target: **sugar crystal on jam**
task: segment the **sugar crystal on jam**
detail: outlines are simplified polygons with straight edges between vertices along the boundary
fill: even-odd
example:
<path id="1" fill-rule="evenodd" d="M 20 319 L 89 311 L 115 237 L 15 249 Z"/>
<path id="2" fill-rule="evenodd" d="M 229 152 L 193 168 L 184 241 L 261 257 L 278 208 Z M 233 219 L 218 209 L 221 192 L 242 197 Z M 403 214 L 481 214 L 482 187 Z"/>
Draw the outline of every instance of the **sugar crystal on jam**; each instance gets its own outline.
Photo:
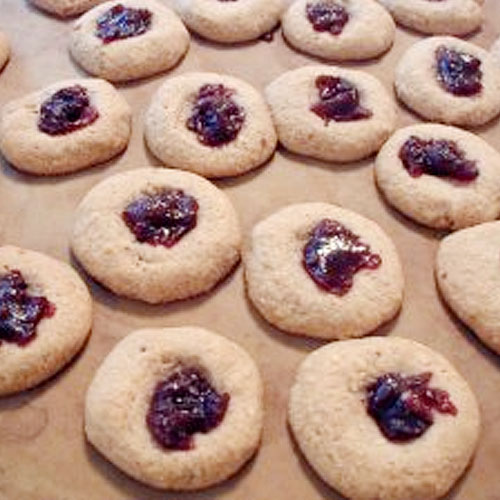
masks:
<path id="1" fill-rule="evenodd" d="M 97 18 L 95 35 L 99 38 L 106 44 L 118 40 L 142 35 L 150 29 L 152 21 L 152 13 L 146 9 L 138 9 L 126 7 L 122 4 L 117 4 Z"/>
<path id="2" fill-rule="evenodd" d="M 307 18 L 317 32 L 328 32 L 334 35 L 339 35 L 342 31 L 349 19 L 349 15 L 344 7 L 341 5 L 332 1 L 322 1 L 318 2 L 308 3 L 306 6 L 306 14 Z"/>

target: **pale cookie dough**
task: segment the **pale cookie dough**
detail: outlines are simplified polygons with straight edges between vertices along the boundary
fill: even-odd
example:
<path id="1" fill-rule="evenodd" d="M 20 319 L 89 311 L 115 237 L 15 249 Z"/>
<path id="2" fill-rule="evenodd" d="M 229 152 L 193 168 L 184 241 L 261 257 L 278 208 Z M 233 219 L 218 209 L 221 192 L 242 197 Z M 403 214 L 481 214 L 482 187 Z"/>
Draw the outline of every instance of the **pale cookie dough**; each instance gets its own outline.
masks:
<path id="1" fill-rule="evenodd" d="M 209 290 L 228 274 L 239 260 L 241 239 L 239 224 L 235 211 L 226 195 L 208 181 L 194 174 L 168 169 L 143 168 L 115 175 L 106 179 L 93 188 L 81 202 L 76 212 L 71 241 L 72 250 L 87 272 L 103 285 L 117 294 L 151 303 L 159 303 L 190 297 Z M 180 190 L 197 201 L 198 207 L 195 227 L 188 231 L 171 247 L 140 242 L 126 224 L 122 215 L 127 207 L 141 197 L 154 195 L 167 189 Z"/>
<path id="2" fill-rule="evenodd" d="M 2 70 L 6 64 L 9 59 L 10 55 L 10 49 L 9 42 L 7 38 L 4 33 L 0 32 L 0 70 Z"/>
<path id="3" fill-rule="evenodd" d="M 377 151 L 396 127 L 396 106 L 383 86 L 376 78 L 365 72 L 337 67 L 336 66 L 308 66 L 286 72 L 269 84 L 265 92 L 278 133 L 279 140 L 285 148 L 293 152 L 332 162 L 347 162 L 359 160 Z M 328 76 L 344 79 L 358 90 L 360 105 L 372 113 L 369 118 L 346 121 L 331 120 L 326 124 L 325 120 L 312 111 L 311 107 L 319 101 L 319 92 L 315 84 L 316 79 L 321 76 Z"/>
<path id="4" fill-rule="evenodd" d="M 284 0 L 172 0 L 175 9 L 189 29 L 207 39 L 222 43 L 230 43 L 251 41 L 272 30 L 278 23 L 284 7 Z"/>
<path id="5" fill-rule="evenodd" d="M 282 18 L 283 35 L 292 46 L 306 53 L 326 59 L 333 60 L 362 60 L 375 57 L 387 51 L 393 43 L 395 32 L 395 24 L 388 12 L 373 0 L 298 0 L 293 2 Z M 333 34 L 329 31 L 316 31 L 307 16 L 306 8 L 310 9 L 316 5 L 332 5 L 344 8 L 349 18 L 339 34 Z"/>
<path id="6" fill-rule="evenodd" d="M 403 274 L 398 254 L 392 242 L 377 224 L 351 211 L 325 203 L 305 203 L 285 207 L 257 224 L 253 229 L 244 251 L 245 276 L 249 298 L 267 321 L 288 333 L 328 339 L 344 339 L 366 335 L 395 316 L 401 306 L 403 295 Z M 306 271 L 303 262 L 303 251 L 314 229 L 322 219 L 331 219 L 339 222 L 359 237 L 362 243 L 369 245 L 371 253 L 379 254 L 381 261 L 380 266 L 374 269 L 361 269 L 354 274 L 352 287 L 343 296 L 328 292 L 317 284 Z"/>
<path id="7" fill-rule="evenodd" d="M 137 330 L 124 338 L 110 353 L 98 370 L 88 390 L 85 405 L 85 430 L 88 440 L 115 465 L 137 480 L 158 488 L 176 490 L 192 490 L 204 488 L 220 482 L 237 472 L 255 452 L 259 444 L 263 422 L 263 387 L 258 369 L 254 361 L 241 347 L 219 335 L 197 327 L 170 328 Z M 219 425 L 208 432 L 194 434 L 193 448 L 186 450 L 162 448 L 153 437 L 146 423 L 149 406 L 155 387 L 180 367 L 197 368 L 201 370 L 218 393 L 226 393 L 230 396 L 227 409 Z"/>
<path id="8" fill-rule="evenodd" d="M 11 164 L 20 170 L 37 175 L 56 175 L 73 172 L 105 161 L 115 156 L 126 148 L 131 134 L 131 109 L 125 100 L 110 83 L 99 79 L 73 79 L 58 82 L 5 105 L 0 116 L 0 149 L 2 153 Z M 96 120 L 88 125 L 68 133 L 53 135 L 41 131 L 38 125 L 42 104 L 58 91 L 76 85 L 84 87 L 88 93 L 91 106 L 97 110 L 98 116 Z"/>
<path id="9" fill-rule="evenodd" d="M 444 238 L 440 244 L 436 261 L 436 278 L 441 294 L 449 306 L 462 321 L 475 332 L 478 337 L 492 350 L 500 355 L 500 297 L 498 293 L 500 286 L 500 278 L 498 274 L 498 266 L 500 251 L 500 222 L 488 222 L 472 228 L 465 229 Z"/>
<path id="10" fill-rule="evenodd" d="M 498 65 L 500 65 L 500 38 L 497 38 L 493 44 L 490 48 L 490 52 L 495 59 Z"/>
<path id="11" fill-rule="evenodd" d="M 235 77 L 213 73 L 195 73 L 185 74 L 169 79 L 161 86 L 153 97 L 145 118 L 145 135 L 146 141 L 153 154 L 168 166 L 191 171 L 206 177 L 221 177 L 241 174 L 261 165 L 269 159 L 275 150 L 277 138 L 268 107 L 260 94 L 253 86 Z M 195 107 L 198 94 L 205 85 L 217 86 L 222 85 L 230 91 L 232 100 L 243 110 L 244 121 L 235 138 L 221 145 L 213 147 L 201 142 L 196 131 L 190 130 L 187 125 Z"/>
<path id="12" fill-rule="evenodd" d="M 395 86 L 396 92 L 401 101 L 414 111 L 428 120 L 464 126 L 478 126 L 488 122 L 500 113 L 500 69 L 491 55 L 484 49 L 469 42 L 452 37 L 429 37 L 414 44 L 404 53 L 396 68 L 395 77 Z M 482 73 L 482 90 L 477 94 L 469 97 L 455 95 L 445 90 L 437 78 L 436 59 L 436 51 L 440 46 L 477 57 L 481 62 L 480 69 Z"/>
<path id="13" fill-rule="evenodd" d="M 349 499 L 364 500 L 434 500 L 442 497 L 460 477 L 470 461 L 476 447 L 480 430 L 480 416 L 477 401 L 466 381 L 444 357 L 427 347 L 414 341 L 394 337 L 343 341 L 329 344 L 315 351 L 306 358 L 299 369 L 290 395 L 288 416 L 291 428 L 301 450 L 310 464 L 325 482 Z M 430 386 L 447 391 L 458 412 L 455 416 L 433 412 L 434 422 L 422 436 L 405 443 L 392 442 L 384 436 L 367 412 L 366 403 L 366 388 L 386 373 L 399 373 L 405 376 L 416 375 L 432 371 Z"/>
<path id="14" fill-rule="evenodd" d="M 86 286 L 76 272 L 67 264 L 40 253 L 11 246 L 1 246 L 0 251 L 0 278 L 7 276 L 13 271 L 19 271 L 27 285 L 28 295 L 35 297 L 44 297 L 51 303 L 52 314 L 42 318 L 36 327 L 34 338 L 22 346 L 5 340 L 4 333 L 0 336 L 0 363 L 2 367 L 0 374 L 0 396 L 10 394 L 30 388 L 47 379 L 59 371 L 80 351 L 90 332 L 92 320 L 92 301 Z M 0 323 L 6 318 L 2 317 Z"/>
<path id="15" fill-rule="evenodd" d="M 398 23 L 404 26 L 426 34 L 458 35 L 464 35 L 478 29 L 483 21 L 483 13 L 482 8 L 477 0 L 410 0 L 379 0 L 380 3 L 386 7 Z"/>
<path id="16" fill-rule="evenodd" d="M 106 0 L 29 0 L 35 5 L 41 9 L 61 17 L 68 17 L 77 15 L 82 13 L 99 4 L 104 2 Z"/>
<path id="17" fill-rule="evenodd" d="M 457 229 L 496 219 L 500 213 L 500 155 L 496 150 L 478 136 L 457 128 L 438 124 L 421 124 L 399 129 L 384 145 L 375 160 L 375 176 L 377 184 L 388 202 L 407 216 L 426 226 L 441 229 Z M 416 178 L 411 176 L 399 156 L 402 147 L 411 136 L 424 141 L 452 141 L 464 154 L 464 160 L 474 162 L 478 173 L 476 178 L 466 182 L 446 177 L 440 177 L 424 173 Z"/>
<path id="18" fill-rule="evenodd" d="M 167 7 L 155 0 L 124 0 L 120 1 L 112 0 L 96 7 L 77 20 L 71 33 L 70 50 L 72 56 L 85 70 L 94 75 L 116 82 L 147 77 L 174 67 L 189 48 L 189 35 L 185 27 L 175 13 Z M 118 4 L 122 5 L 127 8 L 146 9 L 152 14 L 150 27 L 143 33 L 136 36 L 114 40 L 106 43 L 96 35 L 97 20 Z"/>

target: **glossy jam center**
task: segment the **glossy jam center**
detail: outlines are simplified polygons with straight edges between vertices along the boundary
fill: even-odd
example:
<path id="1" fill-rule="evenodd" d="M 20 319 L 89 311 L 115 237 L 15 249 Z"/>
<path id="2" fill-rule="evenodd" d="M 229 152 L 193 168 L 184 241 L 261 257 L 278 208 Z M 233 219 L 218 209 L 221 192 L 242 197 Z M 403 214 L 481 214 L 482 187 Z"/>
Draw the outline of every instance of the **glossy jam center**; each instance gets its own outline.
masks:
<path id="1" fill-rule="evenodd" d="M 128 8 L 121 4 L 117 4 L 97 18 L 95 35 L 105 43 L 109 43 L 120 39 L 124 39 L 141 35 L 150 29 L 152 20 L 152 13 L 146 9 L 142 9 Z"/>
<path id="2" fill-rule="evenodd" d="M 303 264 L 307 272 L 317 285 L 329 292 L 339 295 L 345 295 L 352 287 L 354 274 L 363 268 L 370 269 L 377 269 L 381 263 L 380 255 L 371 253 L 368 245 L 360 241 L 360 238 L 340 223 L 331 219 L 323 219 L 314 228 L 306 245 L 303 250 Z"/>
<path id="3" fill-rule="evenodd" d="M 155 441 L 163 448 L 178 450 L 187 450 L 193 448 L 193 435 L 198 432 L 207 433 L 219 425 L 223 419 L 231 397 L 227 393 L 219 394 L 200 371 L 194 368 L 182 367 L 156 386 L 146 418 L 147 425 Z"/>
<path id="4" fill-rule="evenodd" d="M 53 316 L 55 312 L 55 306 L 42 296 L 34 296 L 28 293 L 28 286 L 19 270 L 13 270 L 0 278 L 0 342 L 4 341 L 23 346 L 35 338 L 37 326 L 42 319 Z"/>
<path id="5" fill-rule="evenodd" d="M 442 140 L 430 140 L 426 141 L 414 136 L 410 136 L 400 149 L 399 156 L 404 166 L 412 177 L 418 177 L 425 174 L 441 177 L 451 178 L 460 181 L 466 182 L 474 180 L 479 174 L 476 163 L 465 158 L 465 154 L 454 141 Z"/>
<path id="6" fill-rule="evenodd" d="M 466 97 L 475 95 L 481 92 L 482 88 L 482 72 L 480 69 L 481 61 L 468 53 L 456 51 L 441 45 L 436 51 L 435 55 L 437 66 L 437 78 L 442 87 L 447 91 L 457 96 L 462 96 Z"/>
<path id="7" fill-rule="evenodd" d="M 236 91 L 227 88 L 221 84 L 206 84 L 201 87 L 195 101 L 189 118 L 186 125 L 188 129 L 196 133 L 199 141 L 207 146 L 218 147 L 230 142 L 236 138 L 245 120 L 245 110 L 233 100 L 233 96 Z"/>
<path id="8" fill-rule="evenodd" d="M 382 433 L 391 441 L 402 442 L 411 440 L 420 437 L 434 422 L 433 411 L 445 414 L 455 415 L 459 412 L 451 401 L 448 393 L 442 389 L 428 387 L 432 375 L 429 371 L 421 374 L 407 377 L 397 373 L 387 373 L 380 377 L 371 385 L 367 387 L 367 412 L 376 422 Z"/>
<path id="9" fill-rule="evenodd" d="M 166 247 L 171 247 L 176 243 L 188 232 L 196 226 L 197 220 L 198 203 L 193 197 L 185 194 L 182 190 L 167 189 L 154 194 L 144 195 L 130 203 L 122 213 L 122 218 L 139 242 L 154 245 L 162 245 Z"/>
<path id="10" fill-rule="evenodd" d="M 94 122 L 99 116 L 98 110 L 91 105 L 88 93 L 86 89 L 78 84 L 73 86 L 61 89 L 43 102 L 40 109 L 40 115 L 38 123 L 39 130 L 50 135 L 63 135 L 84 127 Z"/>
<path id="11" fill-rule="evenodd" d="M 319 101 L 312 105 L 311 110 L 325 121 L 325 125 L 331 120 L 341 122 L 368 118 L 372 115 L 371 111 L 361 106 L 358 90 L 348 81 L 344 79 L 330 76 L 318 76 L 315 82 L 316 87 L 319 92 Z"/>
<path id="12" fill-rule="evenodd" d="M 322 1 L 324 2 L 308 3 L 306 6 L 306 14 L 307 18 L 317 32 L 328 32 L 333 35 L 337 35 L 341 33 L 345 25 L 349 19 L 349 15 L 344 7 L 332 1 Z"/>

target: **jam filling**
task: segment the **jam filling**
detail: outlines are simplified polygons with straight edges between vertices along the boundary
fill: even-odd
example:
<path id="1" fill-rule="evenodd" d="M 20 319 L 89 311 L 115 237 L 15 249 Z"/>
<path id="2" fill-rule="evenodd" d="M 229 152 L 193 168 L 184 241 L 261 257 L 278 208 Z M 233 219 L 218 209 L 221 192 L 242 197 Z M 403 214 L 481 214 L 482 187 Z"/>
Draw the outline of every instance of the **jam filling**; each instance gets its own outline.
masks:
<path id="1" fill-rule="evenodd" d="M 61 89 L 43 102 L 40 109 L 40 115 L 38 123 L 39 130 L 50 135 L 63 135 L 87 126 L 94 122 L 99 116 L 98 110 L 90 104 L 90 99 L 87 90 L 83 87 L 79 85 L 74 86 Z"/>
<path id="2" fill-rule="evenodd" d="M 344 7 L 332 1 L 321 1 L 323 2 L 309 3 L 306 6 L 306 14 L 307 18 L 312 25 L 315 31 L 322 32 L 328 32 L 334 35 L 339 35 L 342 31 L 349 19 L 349 15 Z"/>
<path id="3" fill-rule="evenodd" d="M 433 410 L 443 414 L 457 415 L 458 411 L 446 391 L 428 386 L 432 375 L 431 371 L 416 375 L 406 377 L 397 373 L 388 373 L 381 376 L 372 384 L 367 387 L 367 412 L 376 422 L 382 433 L 391 441 L 402 442 L 411 440 L 419 437 L 434 423 Z"/>
<path id="4" fill-rule="evenodd" d="M 229 403 L 230 397 L 227 393 L 219 394 L 201 372 L 194 368 L 182 367 L 156 386 L 146 418 L 147 425 L 155 441 L 163 448 L 177 450 L 186 450 L 194 448 L 193 435 L 198 432 L 207 433 L 219 425 L 223 419 Z"/>
<path id="5" fill-rule="evenodd" d="M 191 114 L 186 123 L 187 128 L 197 134 L 198 139 L 202 144 L 213 147 L 218 147 L 230 142 L 236 138 L 245 120 L 245 111 L 241 106 L 236 103 L 232 97 L 236 91 L 227 88 L 221 84 L 205 84 L 199 89 Z"/>
<path id="6" fill-rule="evenodd" d="M 319 101 L 311 106 L 311 110 L 325 121 L 326 125 L 331 119 L 338 122 L 364 119 L 372 116 L 372 112 L 360 105 L 359 93 L 355 86 L 345 79 L 336 77 L 323 75 L 316 78 L 315 85 L 319 92 Z"/>
<path id="7" fill-rule="evenodd" d="M 435 54 L 437 65 L 437 79 L 443 88 L 448 92 L 458 96 L 472 96 L 478 94 L 482 89 L 482 72 L 480 69 L 481 61 L 468 53 L 458 51 L 443 46 L 439 46 Z"/>
<path id="8" fill-rule="evenodd" d="M 404 166 L 412 177 L 418 177 L 423 174 L 427 174 L 435 176 L 451 178 L 459 181 L 468 182 L 474 180 L 479 174 L 476 163 L 465 158 L 465 154 L 454 141 L 442 140 L 423 140 L 415 136 L 410 136 L 400 149 L 399 156 Z"/>
<path id="9" fill-rule="evenodd" d="M 121 4 L 117 4 L 100 16 L 96 22 L 97 26 L 94 34 L 106 44 L 118 40 L 142 35 L 150 29 L 152 20 L 152 13 L 146 9 L 142 9 L 128 8 Z"/>
<path id="10" fill-rule="evenodd" d="M 130 203 L 122 213 L 122 218 L 139 242 L 154 245 L 162 245 L 168 248 L 171 247 L 196 226 L 197 220 L 198 203 L 192 196 L 185 194 L 182 190 L 166 189 L 154 194 L 144 195 Z"/>
<path id="11" fill-rule="evenodd" d="M 27 290 L 28 286 L 19 270 L 13 270 L 0 278 L 0 343 L 3 341 L 14 343 L 20 346 L 24 346 L 35 338 L 38 323 L 44 318 L 48 318 L 53 316 L 55 312 L 55 306 L 44 297 L 30 295 Z"/>
<path id="12" fill-rule="evenodd" d="M 371 253 L 369 245 L 361 242 L 360 238 L 340 223 L 331 219 L 322 219 L 312 231 L 309 239 L 303 250 L 303 264 L 307 272 L 317 285 L 329 292 L 339 295 L 345 295 L 352 287 L 354 274 L 363 268 L 370 269 L 375 269 L 379 267 L 382 261 L 380 255 Z"/>

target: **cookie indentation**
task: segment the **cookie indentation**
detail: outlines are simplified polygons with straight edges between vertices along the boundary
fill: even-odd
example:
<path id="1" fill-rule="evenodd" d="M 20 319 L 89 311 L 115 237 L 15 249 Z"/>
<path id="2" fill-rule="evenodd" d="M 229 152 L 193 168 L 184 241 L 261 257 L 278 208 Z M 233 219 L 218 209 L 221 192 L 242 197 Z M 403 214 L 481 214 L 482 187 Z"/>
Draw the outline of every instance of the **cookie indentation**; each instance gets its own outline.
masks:
<path id="1" fill-rule="evenodd" d="M 19 270 L 13 270 L 0 278 L 0 343 L 4 341 L 23 346 L 35 338 L 38 323 L 44 318 L 52 317 L 55 312 L 55 305 L 48 301 L 47 297 L 39 296 L 35 296 L 28 293 L 28 286 Z"/>
<path id="2" fill-rule="evenodd" d="M 245 112 L 244 108 L 237 104 L 233 98 L 235 91 L 226 87 L 221 84 L 205 84 L 199 90 L 194 103 L 191 114 L 186 123 L 187 128 L 197 134 L 198 139 L 202 144 L 213 147 L 218 147 L 233 141 L 237 136 L 243 125 L 245 118 Z"/>
<path id="3" fill-rule="evenodd" d="M 372 112 L 360 105 L 360 100 L 359 93 L 356 87 L 346 79 L 332 76 L 323 75 L 316 77 L 315 85 L 319 92 L 319 101 L 311 106 L 311 110 L 325 121 L 325 125 L 331 120 L 339 122 L 356 120 L 368 118 L 372 116 Z"/>
<path id="4" fill-rule="evenodd" d="M 306 6 L 306 14 L 307 18 L 317 32 L 328 32 L 334 35 L 339 35 L 342 31 L 344 27 L 349 20 L 349 15 L 345 8 L 339 4 L 329 1 L 322 1 L 324 2 L 308 3 Z"/>
<path id="5" fill-rule="evenodd" d="M 379 267 L 382 261 L 378 254 L 371 253 L 369 245 L 362 242 L 359 237 L 339 222 L 331 219 L 323 219 L 313 229 L 309 239 L 303 250 L 303 264 L 307 272 L 317 285 L 329 292 L 339 295 L 345 295 L 352 287 L 354 274 L 363 268 L 370 269 L 375 269 Z"/>
<path id="6" fill-rule="evenodd" d="M 223 419 L 229 403 L 230 397 L 228 393 L 219 394 L 200 370 L 190 367 L 181 367 L 163 381 L 156 386 L 146 418 L 147 425 L 154 440 L 163 448 L 178 450 L 188 450 L 193 448 L 193 435 L 198 432 L 207 433 L 219 425 Z"/>
<path id="7" fill-rule="evenodd" d="M 39 130 L 50 135 L 63 135 L 87 126 L 94 122 L 99 116 L 97 109 L 90 104 L 90 99 L 87 90 L 79 84 L 59 90 L 43 102 L 40 109 L 40 115 L 38 123 Z"/>
<path id="8" fill-rule="evenodd" d="M 154 245 L 162 245 L 169 248 L 179 241 L 182 237 L 196 226 L 197 220 L 198 203 L 194 197 L 186 194 L 181 190 L 165 189 L 157 193 L 142 196 L 129 203 L 122 213 L 122 218 L 139 242 Z"/>
<path id="9" fill-rule="evenodd" d="M 459 412 L 450 399 L 449 394 L 441 389 L 428 387 L 432 376 L 432 372 L 425 372 L 417 375 L 405 376 L 398 373 L 388 373 L 381 376 L 372 384 L 367 387 L 367 412 L 376 422 L 381 431 L 387 439 L 397 442 L 402 442 L 412 440 L 421 436 L 434 423 L 433 411 L 454 416 Z"/>
<path id="10" fill-rule="evenodd" d="M 482 88 L 482 72 L 480 68 L 481 62 L 479 59 L 466 52 L 454 50 L 444 46 L 437 47 L 435 55 L 437 66 L 437 79 L 443 88 L 448 92 L 458 96 L 462 96 L 466 97 L 475 95 L 481 92 Z"/>

